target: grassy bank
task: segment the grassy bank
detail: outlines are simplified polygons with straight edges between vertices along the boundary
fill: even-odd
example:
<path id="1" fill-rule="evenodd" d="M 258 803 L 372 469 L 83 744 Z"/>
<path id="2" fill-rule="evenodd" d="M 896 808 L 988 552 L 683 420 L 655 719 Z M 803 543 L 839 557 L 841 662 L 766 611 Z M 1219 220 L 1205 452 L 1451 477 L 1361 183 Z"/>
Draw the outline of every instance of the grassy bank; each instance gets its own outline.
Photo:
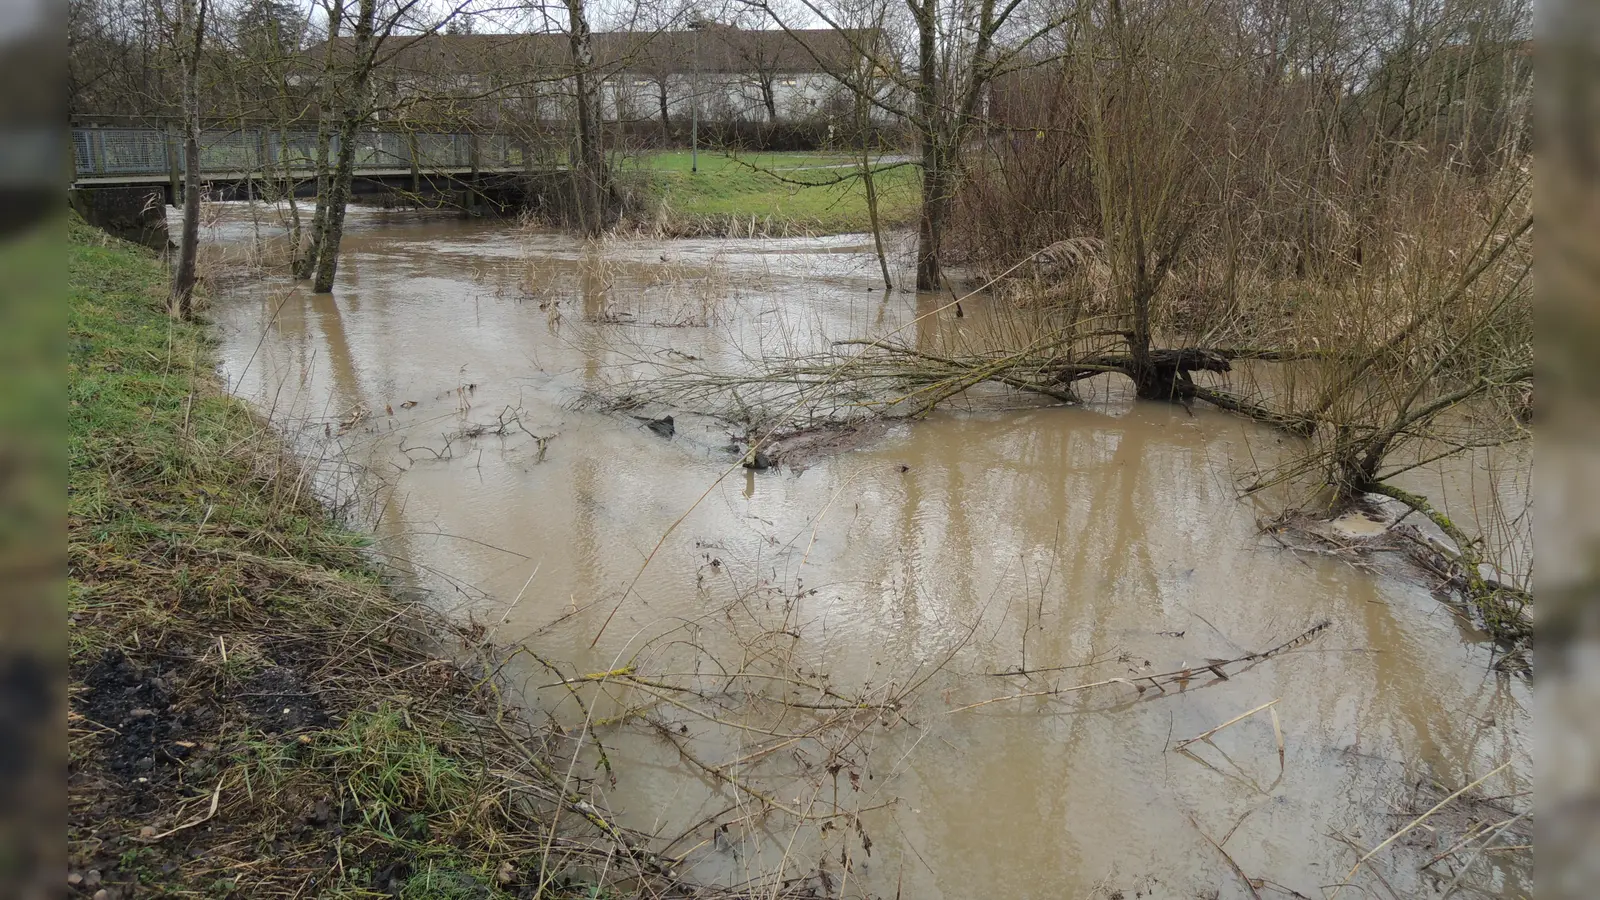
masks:
<path id="1" fill-rule="evenodd" d="M 594 896 L 593 874 L 609 858 L 608 896 L 638 890 L 660 867 L 560 781 L 541 755 L 542 739 L 502 706 L 493 681 L 482 675 L 492 656 L 477 632 L 459 629 L 389 589 L 360 551 L 361 538 L 339 527 L 308 492 L 303 474 L 251 410 L 218 390 L 203 328 L 169 321 L 161 305 L 166 273 L 156 258 L 73 220 L 69 244 L 69 882 L 80 896 L 395 896 L 411 898 Z M 574 827 L 551 834 L 555 809 Z"/>
<path id="2" fill-rule="evenodd" d="M 653 212 L 664 230 L 676 233 L 746 233 L 753 221 L 756 233 L 819 234 L 861 232 L 871 230 L 864 182 L 858 176 L 858 161 L 839 153 L 756 153 L 731 156 L 704 150 L 699 155 L 699 172 L 692 171 L 692 157 L 688 151 L 653 152 L 623 162 L 622 172 L 642 177 L 654 202 Z M 915 167 L 882 162 L 875 177 L 881 223 L 886 228 L 912 222 L 917 208 Z"/>

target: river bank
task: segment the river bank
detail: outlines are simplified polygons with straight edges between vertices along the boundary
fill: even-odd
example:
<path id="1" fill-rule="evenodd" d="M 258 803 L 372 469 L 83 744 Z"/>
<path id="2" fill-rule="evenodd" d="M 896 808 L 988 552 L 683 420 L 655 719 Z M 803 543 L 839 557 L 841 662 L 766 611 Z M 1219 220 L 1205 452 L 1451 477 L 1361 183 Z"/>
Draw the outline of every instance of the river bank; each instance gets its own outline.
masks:
<path id="1" fill-rule="evenodd" d="M 73 218 L 69 241 L 69 668 L 68 883 L 75 895 L 112 900 L 155 893 L 213 896 L 592 897 L 598 881 L 666 882 L 662 867 L 566 788 L 544 757 L 548 741 L 503 704 L 489 667 L 497 664 L 480 628 L 462 627 L 392 586 L 361 551 L 365 539 L 338 524 L 311 493 L 306 473 L 258 416 L 216 384 L 213 351 L 202 325 L 173 322 L 164 313 L 165 270 L 154 254 L 108 237 Z"/>

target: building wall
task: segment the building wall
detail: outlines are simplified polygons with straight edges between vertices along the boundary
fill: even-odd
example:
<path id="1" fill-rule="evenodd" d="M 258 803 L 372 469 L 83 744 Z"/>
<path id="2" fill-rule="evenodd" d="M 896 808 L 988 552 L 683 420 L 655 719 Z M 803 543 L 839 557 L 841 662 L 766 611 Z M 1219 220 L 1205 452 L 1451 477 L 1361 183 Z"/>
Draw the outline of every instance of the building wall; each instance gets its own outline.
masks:
<path id="1" fill-rule="evenodd" d="M 607 122 L 659 121 L 661 116 L 660 88 L 665 84 L 668 116 L 675 125 L 689 122 L 698 96 L 700 121 L 765 123 L 770 120 L 759 77 L 752 73 L 674 73 L 663 76 L 649 73 L 619 73 L 598 85 L 599 112 Z M 373 86 L 378 99 L 421 101 L 413 109 L 426 117 L 443 120 L 468 116 L 483 121 L 517 119 L 555 123 L 570 118 L 573 89 L 569 81 L 520 84 L 497 91 L 490 76 L 408 76 L 381 80 Z M 774 73 L 771 83 L 777 123 L 791 124 L 853 114 L 854 98 L 844 86 L 825 73 Z M 892 117 L 876 105 L 869 110 L 873 122 L 882 125 Z"/>
<path id="2" fill-rule="evenodd" d="M 720 73 L 653 75 L 624 72 L 604 82 L 601 92 L 601 113 L 609 120 L 660 119 L 660 90 L 665 83 L 668 116 L 673 119 L 688 119 L 694 111 L 694 99 L 698 93 L 700 117 L 707 121 L 767 121 L 769 117 L 760 78 L 754 74 Z M 774 111 L 779 122 L 804 121 L 842 108 L 849 109 L 850 93 L 831 77 L 820 73 L 774 73 L 771 79 Z"/>

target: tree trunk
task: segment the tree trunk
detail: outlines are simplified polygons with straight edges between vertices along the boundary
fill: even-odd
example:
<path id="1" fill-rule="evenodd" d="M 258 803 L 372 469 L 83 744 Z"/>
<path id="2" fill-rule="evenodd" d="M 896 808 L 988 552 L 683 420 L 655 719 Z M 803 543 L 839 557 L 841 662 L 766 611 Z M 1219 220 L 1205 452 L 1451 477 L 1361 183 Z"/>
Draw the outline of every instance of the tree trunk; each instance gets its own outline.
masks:
<path id="1" fill-rule="evenodd" d="M 870 151 L 871 121 L 870 108 L 863 96 L 857 95 L 856 100 L 857 123 L 860 131 L 860 144 L 862 176 L 870 223 L 873 235 L 875 251 L 886 291 L 892 289 L 892 281 L 883 240 L 876 189 Z"/>
<path id="2" fill-rule="evenodd" d="M 1172 382 L 1175 372 L 1163 379 L 1151 359 L 1151 324 L 1150 309 L 1155 289 L 1148 283 L 1146 262 L 1142 241 L 1138 241 L 1138 255 L 1134 262 L 1136 271 L 1132 294 L 1132 327 L 1127 337 L 1131 362 L 1130 376 L 1135 382 L 1138 396 L 1145 399 L 1170 399 L 1174 386 Z M 1138 227 L 1138 218 L 1136 214 L 1134 227 Z"/>
<path id="3" fill-rule="evenodd" d="M 662 129 L 663 148 L 670 146 L 670 124 L 668 100 L 668 91 L 666 78 L 664 75 L 661 80 L 657 82 L 659 110 Z"/>
<path id="4" fill-rule="evenodd" d="M 282 170 L 282 188 L 289 207 L 289 243 L 291 255 L 291 264 L 297 264 L 303 232 L 303 225 L 296 193 L 297 185 L 293 172 L 293 164 L 287 132 L 287 123 L 280 119 L 279 132 L 279 164 Z"/>
<path id="5" fill-rule="evenodd" d="M 940 109 L 938 93 L 937 24 L 934 0 L 924 0 L 921 4 L 911 6 L 919 34 L 919 62 L 916 126 L 920 134 L 922 165 L 922 190 L 916 265 L 916 288 L 920 291 L 938 291 L 942 274 L 941 249 L 946 212 L 947 191 L 940 123 L 945 111 Z"/>
<path id="6" fill-rule="evenodd" d="M 760 85 L 763 103 L 768 119 L 769 126 L 775 126 L 777 121 L 774 80 L 772 76 L 764 74 L 760 78 Z"/>
<path id="7" fill-rule="evenodd" d="M 310 279 L 316 270 L 327 220 L 327 203 L 330 181 L 331 135 L 329 113 L 333 103 L 333 84 L 335 76 L 335 43 L 331 38 L 336 37 L 341 26 L 343 3 L 329 2 L 328 7 L 330 41 L 326 49 L 318 102 L 318 123 L 314 166 L 315 170 L 315 205 L 307 244 L 303 249 L 298 241 L 293 245 L 295 278 Z"/>
<path id="8" fill-rule="evenodd" d="M 330 161 L 332 138 L 325 111 L 319 117 L 315 165 L 315 205 L 307 243 L 303 249 L 296 245 L 295 276 L 300 279 L 310 279 L 315 272 L 328 217 L 328 205 L 331 176 Z"/>
<path id="9" fill-rule="evenodd" d="M 354 32 L 353 52 L 354 70 L 339 131 L 338 161 L 327 188 L 328 197 L 325 214 L 315 259 L 315 272 L 312 289 L 314 293 L 331 293 L 335 279 L 344 220 L 351 193 L 356 133 L 365 116 L 366 95 L 374 54 L 374 26 L 377 0 L 360 0 Z"/>
<path id="10" fill-rule="evenodd" d="M 945 168 L 945 154 L 934 142 L 936 138 L 925 135 L 922 159 L 923 177 L 916 264 L 916 288 L 920 291 L 938 291 L 943 275 L 941 255 L 942 240 L 950 202 L 948 177 Z"/>
<path id="11" fill-rule="evenodd" d="M 337 164 L 328 185 L 328 194 L 315 263 L 315 268 L 312 293 L 331 293 L 335 280 L 343 226 L 350 196 L 353 177 L 354 145 L 359 115 L 356 110 L 347 110 L 339 132 L 339 147 Z"/>
<path id="12" fill-rule="evenodd" d="M 171 311 L 175 317 L 186 320 L 192 317 L 193 291 L 197 278 L 197 262 L 201 193 L 201 183 L 199 159 L 199 116 L 197 108 L 186 118 L 184 148 L 185 155 L 184 215 L 180 236 L 178 263 L 173 276 Z M 186 90 L 192 99 L 192 92 Z"/>
<path id="13" fill-rule="evenodd" d="M 182 93 L 185 115 L 184 216 L 180 237 L 178 263 L 174 270 L 168 311 L 175 317 L 186 320 L 192 317 L 194 288 L 196 281 L 201 190 L 199 140 L 200 125 L 199 68 L 207 10 L 207 0 L 199 0 L 198 6 L 185 0 L 183 25 L 192 27 L 192 41 L 185 50 L 183 60 L 185 67 Z"/>
<path id="14" fill-rule="evenodd" d="M 596 123 L 598 111 L 591 76 L 594 63 L 591 33 L 585 14 L 582 0 L 565 0 L 569 16 L 569 41 L 574 73 L 577 148 L 574 161 L 581 229 L 586 236 L 598 236 L 609 223 L 606 199 L 607 190 L 605 164 Z"/>

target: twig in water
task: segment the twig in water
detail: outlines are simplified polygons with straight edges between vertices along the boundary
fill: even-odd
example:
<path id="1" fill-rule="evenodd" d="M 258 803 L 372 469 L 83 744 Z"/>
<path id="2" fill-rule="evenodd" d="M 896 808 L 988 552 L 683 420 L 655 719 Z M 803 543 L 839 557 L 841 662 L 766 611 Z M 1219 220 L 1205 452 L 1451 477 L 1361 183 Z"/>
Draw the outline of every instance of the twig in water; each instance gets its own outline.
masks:
<path id="1" fill-rule="evenodd" d="M 1277 698 L 1239 715 L 1201 734 L 1189 739 L 1180 741 L 1174 749 L 1182 750 L 1188 745 L 1201 740 L 1207 740 L 1217 733 L 1259 712 L 1274 706 L 1282 698 Z M 1281 736 L 1280 732 L 1280 757 L 1282 751 Z"/>
<path id="2" fill-rule="evenodd" d="M 1511 765 L 1511 760 L 1507 761 L 1474 781 L 1447 796 L 1432 807 L 1374 847 L 1359 859 L 1346 874 L 1330 899 L 1335 900 L 1357 872 L 1368 860 L 1399 838 L 1422 823 L 1450 802 L 1482 784 Z"/>
<path id="3" fill-rule="evenodd" d="M 1274 707 L 1270 712 L 1271 719 L 1277 743 L 1277 747 L 1280 764 L 1280 775 L 1285 767 L 1285 744 L 1280 721 Z"/>
<path id="4" fill-rule="evenodd" d="M 1529 813 L 1525 811 L 1499 825 L 1497 829 L 1484 840 L 1478 851 L 1479 856 L 1495 850 L 1504 851 L 1522 849 L 1531 849 L 1531 844 L 1495 848 L 1490 846 L 1502 834 L 1517 822 L 1526 817 Z M 1476 861 L 1476 858 L 1471 858 L 1460 869 L 1441 895 L 1443 897 L 1449 897 Z"/>
<path id="5" fill-rule="evenodd" d="M 1192 816 L 1185 812 L 1187 819 L 1195 829 L 1224 859 L 1233 871 L 1244 884 L 1256 900 L 1260 900 L 1260 895 L 1255 883 L 1248 877 L 1233 859 L 1222 847 L 1201 829 Z"/>
<path id="6" fill-rule="evenodd" d="M 1128 684 L 1141 694 L 1153 687 L 1165 694 L 1167 683 L 1184 687 L 1197 676 L 1209 671 L 1220 680 L 1228 680 L 1230 676 L 1224 671 L 1225 667 L 1236 664 L 1258 662 L 1299 647 L 1311 641 L 1331 626 L 1331 621 L 1325 620 L 1314 625 L 1294 638 L 1265 651 L 1250 653 L 1231 659 L 1206 660 L 1203 664 L 1166 672 L 1139 676 L 1132 679 L 1117 677 L 1071 687 L 1025 692 L 993 698 L 953 709 L 949 713 L 964 711 L 1001 701 L 1067 694 L 1115 683 Z"/>
<path id="7" fill-rule="evenodd" d="M 1027 692 L 993 698 L 948 710 L 947 715 L 976 708 L 998 702 L 1009 700 L 1043 696 L 1051 696 L 1072 693 L 1114 683 L 1118 683 L 1134 686 L 1133 682 L 1124 678 L 1116 677 L 1110 679 L 1066 688 Z"/>

